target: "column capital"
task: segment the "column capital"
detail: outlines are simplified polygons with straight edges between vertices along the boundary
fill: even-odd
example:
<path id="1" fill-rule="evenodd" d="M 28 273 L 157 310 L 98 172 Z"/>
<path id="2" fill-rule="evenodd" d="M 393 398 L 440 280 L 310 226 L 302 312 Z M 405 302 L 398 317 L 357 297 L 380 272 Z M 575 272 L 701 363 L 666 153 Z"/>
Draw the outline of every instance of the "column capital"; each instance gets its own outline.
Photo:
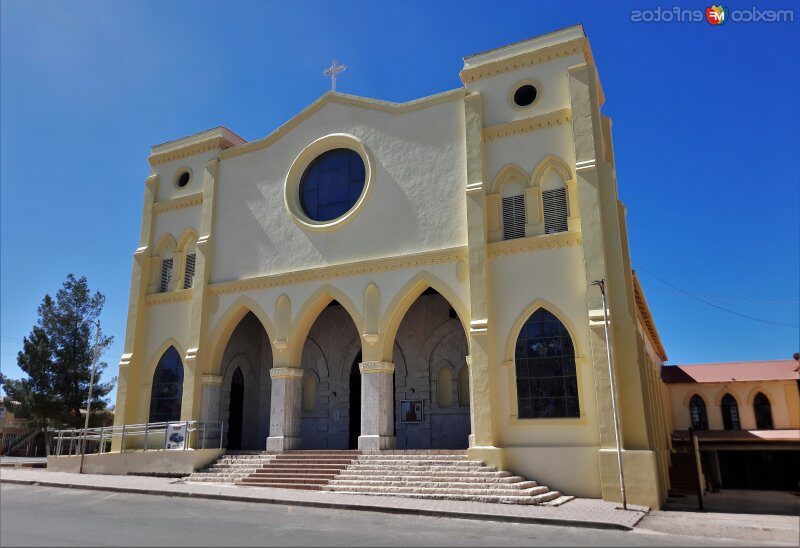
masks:
<path id="1" fill-rule="evenodd" d="M 270 369 L 270 379 L 301 379 L 303 376 L 303 370 L 299 368 L 287 367 L 280 367 L 276 368 L 274 367 Z"/>
<path id="2" fill-rule="evenodd" d="M 394 363 L 383 361 L 368 361 L 359 363 L 359 369 L 362 374 L 382 373 L 386 374 L 390 374 L 394 373 L 395 367 Z"/>

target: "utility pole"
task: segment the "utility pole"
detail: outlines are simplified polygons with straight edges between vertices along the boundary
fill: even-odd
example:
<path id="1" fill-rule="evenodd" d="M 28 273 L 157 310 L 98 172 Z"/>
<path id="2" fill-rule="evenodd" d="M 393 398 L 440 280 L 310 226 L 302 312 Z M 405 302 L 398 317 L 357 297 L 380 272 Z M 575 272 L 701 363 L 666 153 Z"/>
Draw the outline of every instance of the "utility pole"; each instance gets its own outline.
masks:
<path id="1" fill-rule="evenodd" d="M 101 329 L 99 319 L 96 323 L 95 343 L 93 347 L 92 356 L 92 362 L 89 389 L 86 410 L 86 414 L 81 446 L 81 456 L 79 470 L 82 474 L 86 447 L 86 440 L 87 430 L 89 426 L 89 422 L 93 392 L 93 387 L 95 378 L 97 361 L 98 361 L 98 354 L 100 343 Z"/>
<path id="2" fill-rule="evenodd" d="M 623 510 L 627 510 L 626 492 L 624 478 L 622 459 L 622 453 L 618 412 L 617 407 L 616 386 L 609 335 L 609 326 L 604 279 L 592 281 L 591 285 L 597 285 L 601 292 L 603 309 L 605 340 L 609 371 L 609 375 L 611 395 L 612 411 L 614 422 L 614 426 L 620 486 Z"/>

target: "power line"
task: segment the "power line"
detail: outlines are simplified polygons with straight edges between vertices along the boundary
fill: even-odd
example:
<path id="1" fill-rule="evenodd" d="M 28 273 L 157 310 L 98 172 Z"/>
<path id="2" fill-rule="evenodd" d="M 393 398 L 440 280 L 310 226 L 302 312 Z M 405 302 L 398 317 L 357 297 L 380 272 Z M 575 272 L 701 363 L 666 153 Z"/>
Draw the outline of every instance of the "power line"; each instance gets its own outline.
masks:
<path id="1" fill-rule="evenodd" d="M 648 270 L 635 264 L 633 267 L 648 274 L 664 284 L 688 297 L 698 301 L 714 308 L 749 320 L 777 326 L 786 327 L 796 329 L 800 329 L 800 325 L 797 325 L 773 321 L 748 315 L 720 306 L 702 298 L 694 295 L 674 285 Z"/>

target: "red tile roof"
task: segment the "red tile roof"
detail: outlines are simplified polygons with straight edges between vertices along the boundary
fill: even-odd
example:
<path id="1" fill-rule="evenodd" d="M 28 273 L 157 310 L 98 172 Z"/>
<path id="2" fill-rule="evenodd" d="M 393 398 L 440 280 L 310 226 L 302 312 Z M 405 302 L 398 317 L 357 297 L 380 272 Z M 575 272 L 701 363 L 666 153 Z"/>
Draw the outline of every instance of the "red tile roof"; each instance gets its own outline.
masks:
<path id="1" fill-rule="evenodd" d="M 763 381 L 778 380 L 795 380 L 800 379 L 800 364 L 794 360 L 773 360 L 771 361 L 761 361 L 681 365 L 673 365 L 663 366 L 661 372 L 662 380 L 666 383 L 674 384 L 685 383 L 718 383 Z"/>

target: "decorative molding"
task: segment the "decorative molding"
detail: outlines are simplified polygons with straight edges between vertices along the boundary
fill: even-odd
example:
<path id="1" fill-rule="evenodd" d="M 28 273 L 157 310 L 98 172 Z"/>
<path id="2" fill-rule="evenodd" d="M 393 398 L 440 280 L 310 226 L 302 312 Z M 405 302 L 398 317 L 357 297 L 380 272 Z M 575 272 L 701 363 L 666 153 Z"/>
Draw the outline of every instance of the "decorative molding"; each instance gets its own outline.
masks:
<path id="1" fill-rule="evenodd" d="M 184 301 L 190 301 L 192 296 L 192 288 L 184 289 L 151 294 L 147 295 L 146 300 L 147 305 L 155 305 L 172 303 Z"/>
<path id="2" fill-rule="evenodd" d="M 268 147 L 329 103 L 334 103 L 354 107 L 376 110 L 393 114 L 400 114 L 428 108 L 452 101 L 463 99 L 466 94 L 466 90 L 460 88 L 445 92 L 403 103 L 396 103 L 329 91 L 264 138 L 231 148 L 220 153 L 220 159 L 230 158 Z"/>
<path id="3" fill-rule="evenodd" d="M 155 202 L 153 205 L 153 213 L 161 213 L 167 211 L 177 210 L 183 208 L 201 205 L 203 202 L 203 191 L 183 196 L 160 202 Z"/>
<path id="4" fill-rule="evenodd" d="M 359 369 L 362 374 L 372 374 L 379 373 L 390 374 L 395 371 L 395 366 L 392 362 L 376 361 L 359 362 Z"/>
<path id="5" fill-rule="evenodd" d="M 488 77 L 550 61 L 569 56 L 584 53 L 584 46 L 586 39 L 581 37 L 523 54 L 482 64 L 477 66 L 463 69 L 459 75 L 463 83 L 467 84 Z"/>
<path id="6" fill-rule="evenodd" d="M 478 181 L 466 185 L 466 191 L 468 194 L 476 192 L 481 192 L 484 190 L 484 186 L 483 181 Z"/>
<path id="7" fill-rule="evenodd" d="M 483 129 L 483 137 L 484 141 L 489 141 L 500 138 L 518 135 L 525 133 L 547 128 L 559 126 L 568 123 L 572 122 L 572 115 L 570 107 L 544 114 L 521 119 L 511 122 L 487 127 Z"/>
<path id="8" fill-rule="evenodd" d="M 379 339 L 379 335 L 376 333 L 363 333 L 362 337 L 364 341 L 371 345 L 375 344 Z"/>
<path id="9" fill-rule="evenodd" d="M 637 311 L 640 316 L 642 322 L 646 328 L 648 336 L 653 346 L 663 361 L 667 360 L 666 352 L 660 337 L 639 280 L 634 269 L 632 274 L 634 289 L 634 295 L 637 307 Z"/>
<path id="10" fill-rule="evenodd" d="M 580 231 L 569 231 L 558 233 L 534 236 L 488 243 L 488 252 L 490 257 L 549 249 L 579 245 L 582 243 L 582 236 Z"/>
<path id="11" fill-rule="evenodd" d="M 223 137 L 214 137 L 171 150 L 159 153 L 153 154 L 147 159 L 152 167 L 153 166 L 188 157 L 217 149 L 224 150 L 233 146 L 229 140 Z"/>
<path id="12" fill-rule="evenodd" d="M 470 335 L 488 334 L 488 319 L 477 319 L 470 322 Z"/>
<path id="13" fill-rule="evenodd" d="M 216 375 L 204 374 L 202 377 L 202 384 L 207 385 L 221 385 L 223 381 L 223 377 L 220 375 Z"/>
<path id="14" fill-rule="evenodd" d="M 272 275 L 262 276 L 226 282 L 220 282 L 209 285 L 211 293 L 217 295 L 244 291 L 264 289 L 298 283 L 325 280 L 382 271 L 389 271 L 454 262 L 466 258 L 468 249 L 464 246 L 387 258 L 373 259 L 343 264 L 319 267 Z"/>
<path id="15" fill-rule="evenodd" d="M 282 367 L 276 368 L 274 367 L 270 369 L 270 379 L 302 379 L 304 373 L 302 369 L 298 368 L 286 367 Z"/>

